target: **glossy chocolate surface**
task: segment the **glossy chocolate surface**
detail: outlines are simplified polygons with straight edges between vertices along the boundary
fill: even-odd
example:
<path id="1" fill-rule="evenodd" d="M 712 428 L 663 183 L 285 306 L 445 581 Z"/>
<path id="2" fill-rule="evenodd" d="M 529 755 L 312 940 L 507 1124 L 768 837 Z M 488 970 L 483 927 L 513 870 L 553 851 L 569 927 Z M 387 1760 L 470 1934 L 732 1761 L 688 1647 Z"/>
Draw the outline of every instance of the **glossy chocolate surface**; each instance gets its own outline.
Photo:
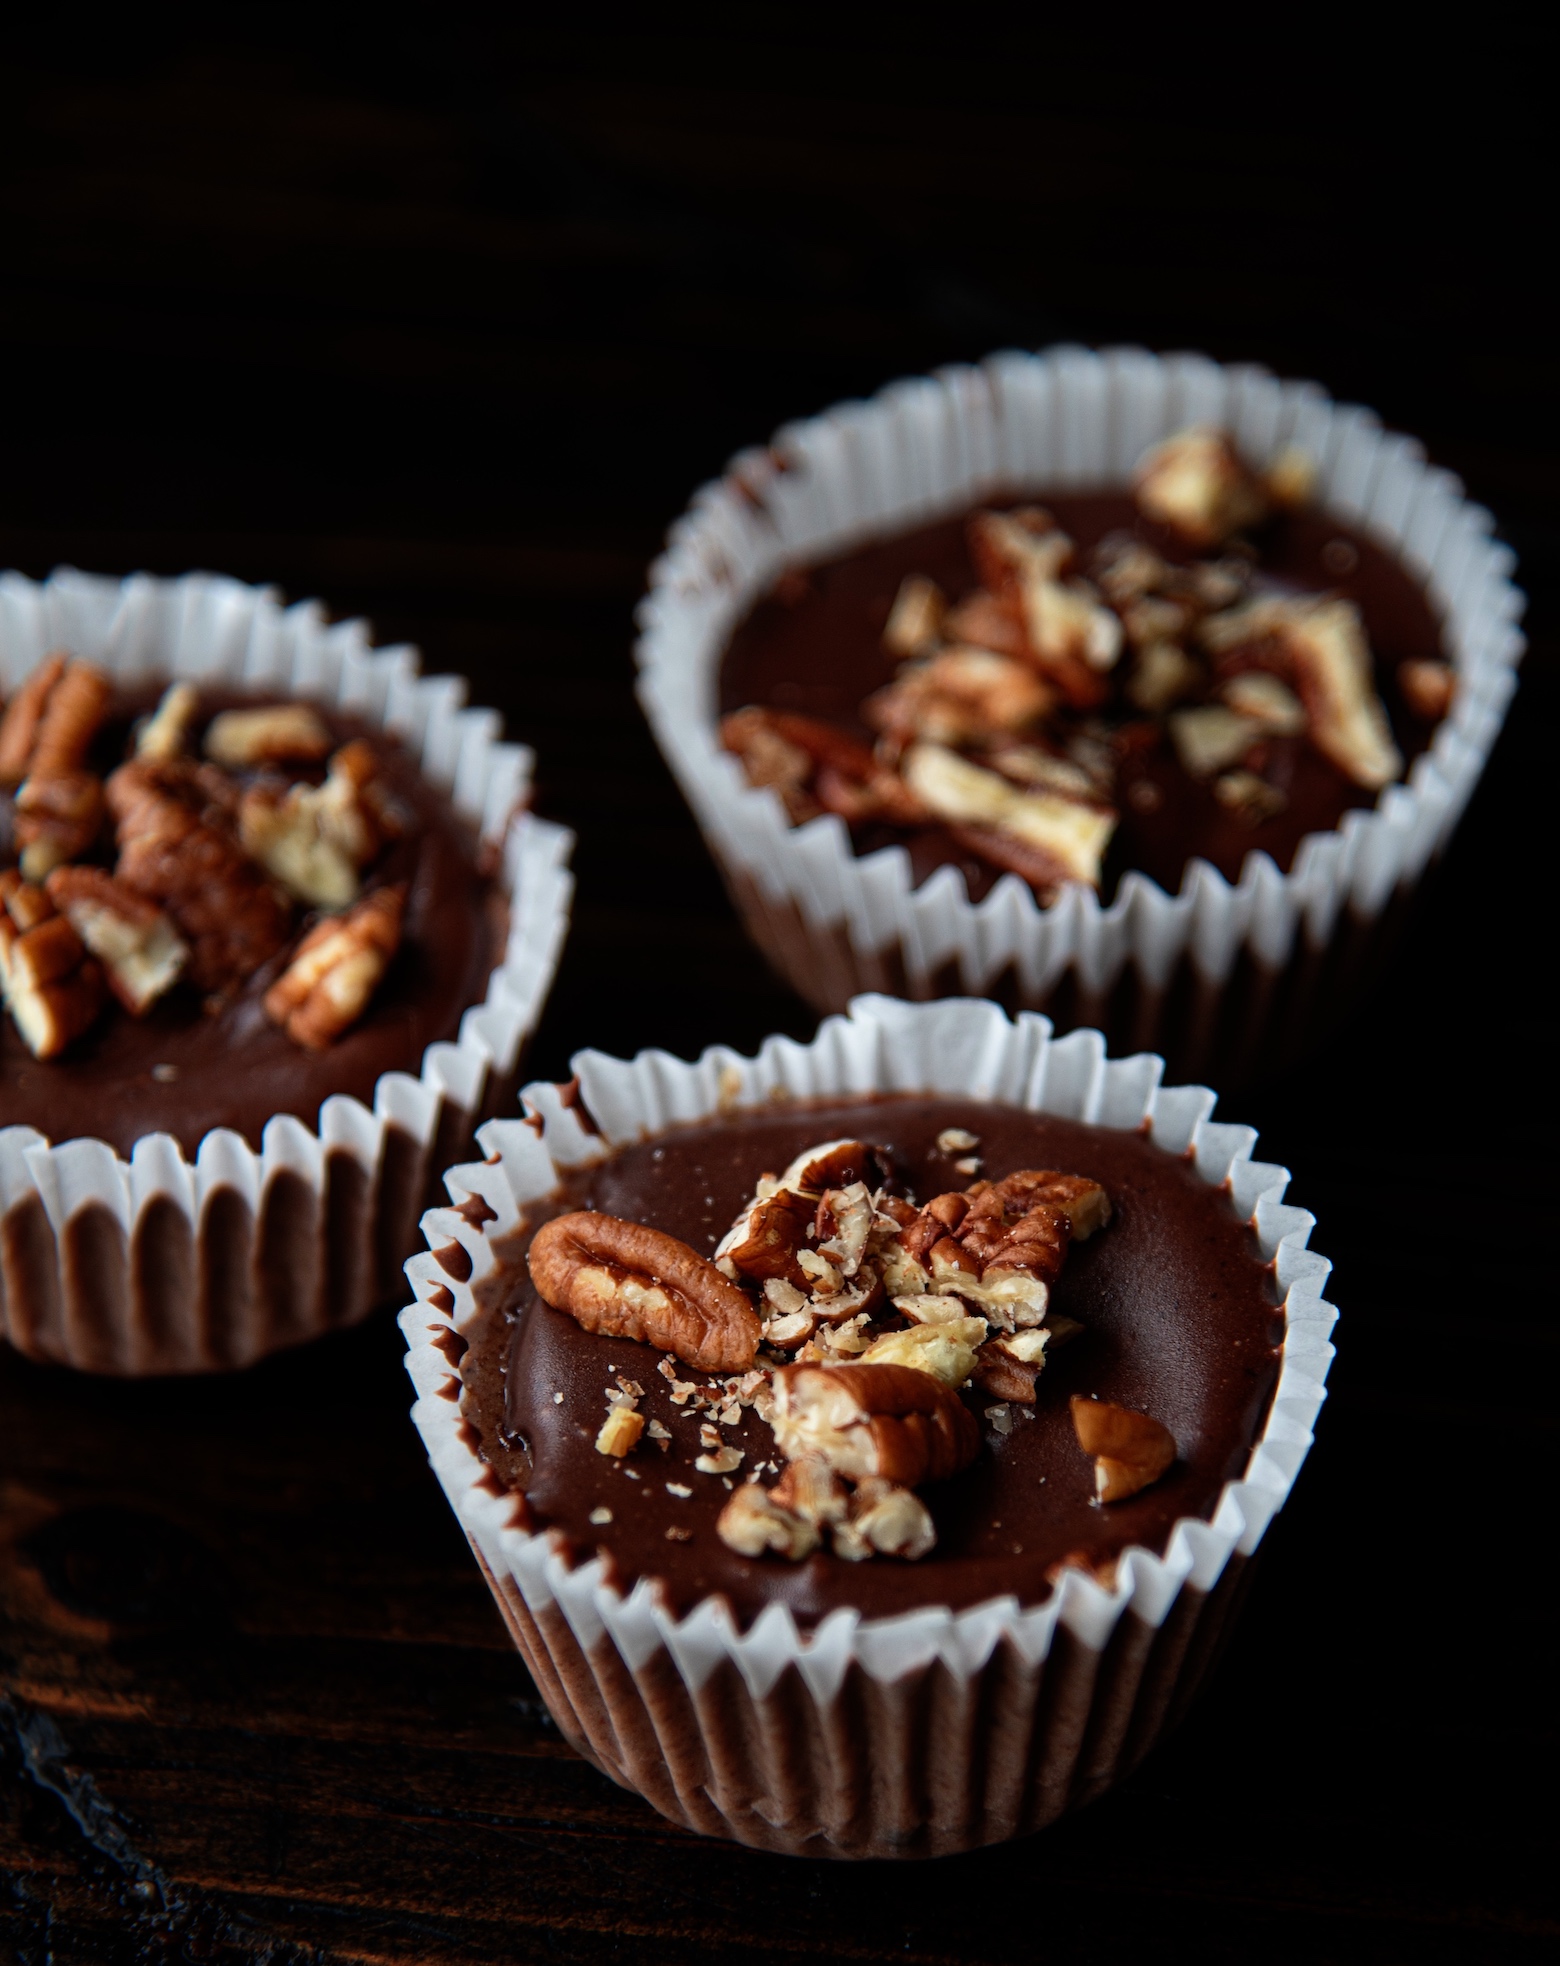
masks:
<path id="1" fill-rule="evenodd" d="M 138 1020 L 113 1005 L 60 1057 L 43 1063 L 32 1057 L 8 1016 L 0 1015 L 0 1124 L 31 1124 L 57 1144 L 82 1135 L 104 1139 L 127 1158 L 139 1137 L 159 1130 L 173 1134 L 191 1158 L 210 1128 L 232 1127 L 258 1150 L 265 1122 L 275 1113 L 292 1114 L 313 1127 L 323 1099 L 343 1092 L 372 1105 L 375 1082 L 387 1070 L 419 1071 L 426 1045 L 455 1037 L 465 1008 L 485 995 L 489 972 L 504 948 L 503 904 L 477 866 L 476 834 L 423 778 L 403 744 L 358 718 L 316 705 L 338 744 L 360 736 L 372 742 L 396 797 L 415 815 L 406 837 L 392 843 L 366 873 L 365 884 L 408 882 L 402 945 L 364 1017 L 323 1052 L 303 1051 L 266 1018 L 261 1004 L 266 990 L 288 961 L 292 942 L 214 1016 L 191 987 L 179 984 Z M 154 690 L 123 695 L 94 747 L 93 766 L 106 774 L 124 757 L 132 722 L 157 700 Z M 277 700 L 203 689 L 199 719 L 248 703 Z"/>
<path id="2" fill-rule="evenodd" d="M 590 1335 L 536 1298 L 517 1251 L 502 1308 L 464 1362 L 466 1416 L 478 1427 L 484 1455 L 510 1487 L 524 1488 L 534 1525 L 560 1527 L 580 1553 L 601 1552 L 622 1588 L 645 1573 L 660 1578 L 680 1611 L 712 1592 L 724 1592 L 744 1625 L 770 1603 L 785 1602 L 805 1625 L 846 1604 L 880 1616 L 933 1602 L 964 1606 L 1010 1592 L 1031 1603 L 1048 1595 L 1050 1568 L 1075 1550 L 1100 1563 L 1132 1543 L 1161 1551 L 1178 1517 L 1209 1514 L 1224 1481 L 1240 1473 L 1274 1387 L 1283 1321 L 1271 1272 L 1225 1194 L 1141 1134 L 1116 1132 L 971 1099 L 898 1098 L 740 1116 L 673 1130 L 570 1179 L 560 1206 L 593 1208 L 663 1228 L 708 1254 L 764 1172 L 778 1170 L 810 1142 L 851 1135 L 888 1147 L 920 1200 L 968 1183 L 934 1144 L 942 1129 L 961 1125 L 979 1136 L 986 1174 L 996 1179 L 1021 1167 L 1054 1167 L 1102 1180 L 1114 1200 L 1114 1223 L 1070 1252 L 1052 1304 L 1085 1327 L 1041 1372 L 1032 1419 L 1018 1416 L 1004 1438 L 987 1423 L 981 1457 L 961 1476 L 922 1491 L 938 1527 L 938 1548 L 916 1564 L 880 1557 L 857 1565 L 823 1553 L 802 1562 L 743 1559 L 721 1544 L 714 1525 L 729 1492 L 719 1477 L 697 1472 L 699 1417 L 673 1403 L 653 1347 Z M 1067 1402 L 1078 1391 L 1151 1412 L 1174 1432 L 1181 1458 L 1154 1488 L 1104 1509 L 1093 1502 L 1093 1466 L 1076 1445 Z M 645 1439 L 625 1463 L 599 1455 L 593 1446 L 615 1373 L 645 1388 L 641 1410 L 673 1434 L 665 1453 Z M 775 1453 L 770 1428 L 750 1412 L 721 1435 L 746 1451 L 737 1480 Z M 610 1508 L 611 1524 L 592 1525 L 592 1510 Z M 685 1500 L 667 1492 L 668 1481 L 692 1490 Z M 992 1402 L 965 1392 L 981 1414 Z"/>
<path id="3" fill-rule="evenodd" d="M 736 628 L 720 669 L 719 711 L 757 704 L 829 719 L 872 741 L 858 710 L 865 697 L 892 679 L 899 660 L 883 647 L 881 634 L 900 583 L 910 573 L 931 576 L 954 602 L 979 585 L 960 516 L 863 547 L 848 556 L 785 576 Z M 1333 828 L 1348 808 L 1373 806 L 1376 795 L 1353 784 L 1303 737 L 1271 738 L 1265 775 L 1289 800 L 1284 812 L 1253 826 L 1219 803 L 1210 787 L 1183 772 L 1167 739 L 1136 766 L 1134 775 L 1151 779 L 1159 798 L 1152 811 L 1138 810 L 1128 795 L 1107 856 L 1102 891 L 1108 899 L 1125 871 L 1139 869 L 1175 893 L 1188 860 L 1200 855 L 1234 882 L 1249 851 L 1264 850 L 1286 872 L 1304 835 Z M 1319 512 L 1280 516 L 1251 535 L 1259 554 L 1254 593 L 1336 593 L 1359 606 L 1375 658 L 1378 688 L 1406 760 L 1428 744 L 1433 728 L 1411 714 L 1398 692 L 1394 673 L 1402 659 L 1443 657 L 1440 624 L 1422 589 L 1398 560 L 1365 537 Z M 1139 519 L 1127 494 L 1042 495 L 1036 496 L 1076 542 L 1083 560 L 1106 534 L 1131 531 L 1173 561 L 1188 558 L 1164 530 Z M 1000 871 L 957 845 L 941 825 L 909 830 L 870 823 L 852 831 L 858 853 L 901 841 L 909 850 L 917 883 L 946 863 L 962 867 L 973 899 L 990 890 Z"/>

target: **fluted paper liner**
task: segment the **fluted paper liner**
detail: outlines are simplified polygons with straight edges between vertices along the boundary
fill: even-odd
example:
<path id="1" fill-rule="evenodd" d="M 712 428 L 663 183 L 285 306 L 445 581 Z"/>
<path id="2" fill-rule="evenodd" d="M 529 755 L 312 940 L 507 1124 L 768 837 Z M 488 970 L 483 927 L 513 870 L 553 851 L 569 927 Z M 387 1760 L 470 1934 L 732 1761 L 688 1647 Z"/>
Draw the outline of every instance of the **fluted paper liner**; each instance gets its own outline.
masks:
<path id="1" fill-rule="evenodd" d="M 591 1135 L 553 1085 L 525 1089 L 531 1120 L 489 1122 L 478 1135 L 488 1159 L 445 1176 L 455 1207 L 430 1210 L 422 1226 L 431 1250 L 406 1265 L 417 1299 L 401 1316 L 417 1398 L 412 1417 L 515 1641 L 561 1729 L 582 1753 L 677 1823 L 773 1851 L 824 1856 L 933 1855 L 1024 1834 L 1102 1792 L 1139 1760 L 1194 1691 L 1215 1649 L 1247 1562 L 1303 1463 L 1324 1392 L 1335 1312 L 1320 1296 L 1330 1265 L 1307 1247 L 1314 1218 L 1283 1203 L 1288 1171 L 1254 1159 L 1255 1131 L 1213 1121 L 1214 1093 L 1199 1087 L 1163 1087 L 1161 1059 L 1147 1054 L 1111 1061 L 1096 1030 L 1055 1038 L 1045 1017 L 958 998 L 924 1006 L 868 995 L 823 1024 L 811 1045 L 772 1037 L 754 1059 L 715 1047 L 693 1065 L 650 1050 L 629 1063 L 587 1051 L 574 1059 L 584 1103 L 602 1131 Z M 711 1597 L 679 1620 L 647 1576 L 624 1597 L 556 1531 L 528 1532 L 518 1500 L 495 1480 L 461 1411 L 457 1359 L 482 1322 L 501 1247 L 565 1171 L 669 1126 L 785 1099 L 819 1100 L 905 1092 L 969 1094 L 1116 1128 L 1141 1128 L 1233 1197 L 1286 1293 L 1280 1379 L 1242 1478 L 1227 1483 L 1209 1519 L 1178 1520 L 1162 1555 L 1137 1547 L 1122 1554 L 1113 1588 L 1073 1568 L 1043 1604 L 1025 1607 L 1010 1595 L 958 1612 L 934 1603 L 907 1615 L 870 1620 L 843 1608 L 805 1632 L 776 1604 L 740 1632 L 723 1597 Z M 481 1228 L 458 1205 L 474 1195 L 494 1213 Z"/>
<path id="2" fill-rule="evenodd" d="M 59 647 L 101 665 L 124 684 L 163 676 L 267 690 L 338 706 L 403 739 L 430 780 L 498 853 L 498 880 L 511 908 L 507 945 L 483 1000 L 465 1011 L 457 1041 L 429 1045 L 417 1070 L 382 1074 L 370 1106 L 343 1094 L 324 1100 L 315 1128 L 282 1114 L 266 1123 L 259 1153 L 231 1129 L 207 1133 L 192 1163 L 168 1133 L 142 1137 L 128 1162 L 97 1138 L 52 1142 L 31 1127 L 0 1125 L 0 1334 L 35 1359 L 120 1374 L 199 1371 L 243 1365 L 272 1350 L 351 1323 L 395 1295 L 431 1178 L 466 1150 L 485 1103 L 513 1081 L 521 1047 L 543 1008 L 568 923 L 572 834 L 525 811 L 534 759 L 527 747 L 501 742 L 498 712 L 466 708 L 463 678 L 420 676 L 413 647 L 372 648 L 362 619 L 331 624 L 315 600 L 284 608 L 276 591 L 217 576 L 102 578 L 63 568 L 43 583 L 0 574 L 0 695 L 7 696 L 48 652 Z"/>
<path id="3" fill-rule="evenodd" d="M 1214 1071 L 1226 1085 L 1284 1042 L 1297 1041 L 1348 994 L 1428 865 L 1446 843 L 1482 771 L 1514 688 L 1522 597 L 1510 582 L 1514 556 L 1491 537 L 1492 519 L 1412 439 L 1384 430 L 1368 410 L 1332 402 L 1318 386 L 1199 356 L 1061 347 L 1036 355 L 1014 352 L 904 383 L 779 431 L 769 448 L 742 452 L 672 529 L 639 614 L 639 698 L 754 938 L 775 966 L 819 1011 L 839 1010 L 857 991 L 885 989 L 914 998 L 971 992 L 1030 1008 L 1072 1008 L 1076 1021 L 1103 1023 L 1117 1046 L 1168 1048 L 1177 1071 Z M 718 664 L 731 630 L 782 570 L 953 514 L 989 496 L 1123 487 L 1146 446 L 1191 423 L 1221 423 L 1258 463 L 1294 442 L 1317 460 L 1321 506 L 1393 550 L 1428 589 L 1460 680 L 1454 707 L 1403 782 L 1301 844 L 1286 875 L 1266 853 L 1251 851 L 1234 885 L 1204 860 L 1192 859 L 1174 896 L 1140 873 L 1128 873 L 1108 907 L 1089 888 L 1072 884 L 1048 907 L 1011 873 L 975 904 L 958 869 L 943 868 L 917 888 L 903 846 L 857 857 L 842 819 L 826 814 L 793 828 L 775 791 L 752 788 L 718 741 Z"/>

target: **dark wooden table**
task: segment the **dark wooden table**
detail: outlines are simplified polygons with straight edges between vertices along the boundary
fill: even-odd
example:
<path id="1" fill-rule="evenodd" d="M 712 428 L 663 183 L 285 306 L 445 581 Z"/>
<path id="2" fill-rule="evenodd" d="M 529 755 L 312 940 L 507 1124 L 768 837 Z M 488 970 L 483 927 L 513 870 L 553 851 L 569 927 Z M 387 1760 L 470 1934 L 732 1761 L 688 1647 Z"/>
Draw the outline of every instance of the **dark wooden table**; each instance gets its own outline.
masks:
<path id="1" fill-rule="evenodd" d="M 659 535 L 693 485 L 777 422 L 906 371 L 1057 337 L 1196 347 L 1314 375 L 1414 430 L 1492 506 L 1521 556 L 1534 644 L 1507 732 L 1428 903 L 1377 996 L 1312 1066 L 1243 1100 L 1335 1260 L 1341 1351 L 1313 1460 L 1273 1532 L 1228 1662 L 1180 1734 L 1116 1795 L 1027 1845 L 929 1866 L 840 1868 L 765 1858 L 681 1836 L 572 1756 L 547 1721 L 419 1451 L 392 1317 L 229 1381 L 122 1385 L 0 1362 L 0 1960 L 875 1960 L 1538 1961 L 1556 1948 L 1553 1520 L 1556 1336 L 1549 1270 L 1557 1018 L 1540 926 L 1553 894 L 1560 400 L 1546 289 L 1546 42 L 1459 44 L 1436 70 L 1331 41 L 1262 68 L 1211 47 L 1076 38 L 983 16 L 963 46 L 882 25 L 651 33 L 326 29 L 283 11 L 227 41 L 135 23 L 87 45 L 78 19 L 27 30 L 4 94 L 0 338 L 6 356 L 0 566 L 225 570 L 324 598 L 459 671 L 539 750 L 541 805 L 580 831 L 576 924 L 532 1062 L 558 1076 L 578 1045 L 680 1050 L 812 1027 L 747 946 L 631 699 L 630 612 Z"/>

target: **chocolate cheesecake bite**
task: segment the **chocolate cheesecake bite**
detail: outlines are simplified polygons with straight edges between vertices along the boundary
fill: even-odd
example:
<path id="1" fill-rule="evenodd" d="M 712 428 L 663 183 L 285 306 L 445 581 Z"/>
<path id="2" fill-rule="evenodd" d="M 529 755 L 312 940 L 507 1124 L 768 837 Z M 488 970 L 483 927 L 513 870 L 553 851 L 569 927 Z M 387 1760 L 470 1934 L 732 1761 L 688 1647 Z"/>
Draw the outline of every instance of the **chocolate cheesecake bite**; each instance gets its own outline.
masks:
<path id="1" fill-rule="evenodd" d="M 735 628 L 720 667 L 721 739 L 753 786 L 774 788 L 797 825 L 827 811 L 844 820 L 859 853 L 902 842 L 921 881 L 941 866 L 957 867 L 976 900 L 1006 871 L 1022 878 L 1045 904 L 1074 881 L 1110 898 L 1125 872 L 1142 871 L 1173 892 L 1193 858 L 1211 863 L 1233 882 L 1253 848 L 1287 871 L 1301 842 L 1398 781 L 1453 705 L 1456 687 L 1436 614 L 1421 584 L 1373 540 L 1313 507 L 1314 467 L 1301 451 L 1283 451 L 1258 472 L 1224 431 L 1196 427 L 1174 434 L 1143 457 L 1130 492 L 1046 492 L 1017 503 L 993 503 L 783 576 Z"/>
<path id="2" fill-rule="evenodd" d="M 1347 1014 L 1397 935 L 1477 782 L 1513 691 L 1522 601 L 1491 520 L 1414 442 L 1309 384 L 1187 355 L 1064 347 L 941 370 L 786 426 L 699 491 L 670 534 L 640 611 L 639 696 L 752 937 L 779 974 L 822 1014 L 869 990 L 919 999 L 975 994 L 1104 1031 L 1114 1047 L 1159 1051 L 1175 1075 L 1235 1087 L 1294 1063 Z"/>
<path id="3" fill-rule="evenodd" d="M 450 1171 L 451 1205 L 424 1217 L 429 1250 L 407 1266 L 418 1300 L 403 1313 L 419 1431 L 515 1640 L 568 1740 L 675 1821 L 770 1850 L 842 1856 L 937 1855 L 1024 1833 L 1099 1793 L 1143 1755 L 1204 1672 L 1247 1561 L 1303 1459 L 1329 1356 L 1324 1260 L 1305 1249 L 1311 1218 L 1282 1205 L 1285 1171 L 1252 1161 L 1250 1130 L 1210 1124 L 1212 1094 L 1158 1085 L 1157 1059 L 1106 1060 L 1093 1032 L 1054 1041 L 1043 1021 L 966 999 L 922 1006 L 864 997 L 807 1046 L 773 1041 L 754 1059 L 578 1056 L 573 1086 L 527 1088 L 528 1119 L 485 1127 L 486 1160 Z"/>
<path id="4" fill-rule="evenodd" d="M 328 623 L 317 603 L 284 608 L 273 592 L 206 575 L 117 582 L 64 570 L 40 584 L 9 575 L 0 602 L 0 1334 L 33 1359 L 119 1375 L 228 1369 L 358 1319 L 393 1296 L 431 1186 L 486 1112 L 514 1092 L 520 1048 L 541 1009 L 567 917 L 569 835 L 528 813 L 530 753 L 502 741 L 495 713 L 466 709 L 458 678 L 420 678 L 411 648 L 373 649 L 363 622 Z"/>

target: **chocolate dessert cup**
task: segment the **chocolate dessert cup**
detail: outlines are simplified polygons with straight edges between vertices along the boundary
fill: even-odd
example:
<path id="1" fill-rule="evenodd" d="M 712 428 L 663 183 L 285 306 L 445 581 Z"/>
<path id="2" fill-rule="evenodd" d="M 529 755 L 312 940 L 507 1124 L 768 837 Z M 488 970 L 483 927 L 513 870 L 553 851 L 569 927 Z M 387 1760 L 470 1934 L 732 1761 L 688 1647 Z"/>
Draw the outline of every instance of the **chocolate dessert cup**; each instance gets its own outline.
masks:
<path id="1" fill-rule="evenodd" d="M 1216 1654 L 1252 1556 L 1306 1456 L 1331 1356 L 1326 1260 L 1307 1248 L 1313 1218 L 1283 1202 L 1286 1170 L 1254 1160 L 1252 1130 L 1213 1122 L 1211 1091 L 1162 1087 L 1159 1058 L 1108 1059 L 1097 1031 L 1055 1039 L 1045 1018 L 964 999 L 921 1005 L 867 996 L 805 1046 L 774 1038 L 751 1060 L 717 1048 L 690 1065 L 650 1051 L 630 1062 L 582 1052 L 572 1085 L 527 1087 L 528 1118 L 483 1127 L 484 1161 L 451 1170 L 451 1204 L 423 1218 L 429 1250 L 406 1265 L 417 1300 L 402 1313 L 419 1433 L 519 1651 L 570 1744 L 677 1824 L 779 1853 L 840 1857 L 938 1856 L 1023 1835 L 1098 1796 L 1132 1769 L 1184 1711 Z M 799 1426 L 805 1397 L 909 1416 L 854 1431 L 851 1463 Z M 789 1187 L 809 1197 L 779 1262 L 762 1211 L 789 1207 Z M 973 1260 L 977 1216 L 1007 1237 L 1007 1258 Z M 913 1240 L 926 1225 L 964 1219 L 962 1250 Z M 1147 1461 L 1097 1437 L 1102 1426 L 1150 1437 Z M 822 1141 L 841 1187 L 811 1201 Z M 855 1318 L 818 1310 L 844 1274 Z M 843 1226 L 879 1180 L 854 1244 Z M 631 1311 L 602 1322 L 600 1289 Z"/>
<path id="2" fill-rule="evenodd" d="M 122 1376 L 229 1369 L 351 1322 L 392 1299 L 438 1171 L 468 1150 L 475 1125 L 514 1095 L 521 1050 L 544 1004 L 568 921 L 570 834 L 528 813 L 531 753 L 501 738 L 496 712 L 465 709 L 461 678 L 420 678 L 413 648 L 371 649 L 367 626 L 223 577 L 105 579 L 63 569 L 41 584 L 8 574 L 0 585 L 0 694 L 8 751 L 0 861 L 0 1335 L 32 1359 Z M 76 698 L 91 701 L 64 778 L 47 774 L 29 719 L 56 739 Z M 74 782 L 92 796 L 84 828 L 62 834 L 44 791 Z"/>
<path id="3" fill-rule="evenodd" d="M 1176 1075 L 1208 1076 L 1225 1087 L 1294 1055 L 1355 998 L 1456 824 L 1500 729 L 1522 648 L 1512 557 L 1449 473 L 1426 465 L 1420 446 L 1310 385 L 1185 355 L 1061 348 L 938 372 L 784 429 L 697 494 L 652 573 L 638 648 L 641 702 L 756 943 L 816 1010 L 837 1010 L 862 989 L 923 999 L 970 992 L 1104 1030 L 1115 1048 L 1160 1050 Z M 1192 775 L 1169 732 L 1145 630 L 1111 588 L 1113 540 L 1187 560 L 1186 541 L 1128 496 L 1143 458 L 1177 433 L 1226 432 L 1257 501 L 1251 519 L 1230 512 L 1202 549 L 1255 578 L 1244 597 L 1293 595 L 1362 621 L 1376 673 L 1375 752 L 1344 772 L 1283 720 L 1314 708 L 1304 684 L 1268 649 L 1213 652 L 1198 621 L 1170 633 L 1200 706 L 1252 665 L 1281 715 L 1244 726 L 1265 755 Z M 1025 759 L 929 788 L 902 760 L 909 741 L 928 759 L 926 707 L 886 684 L 934 685 L 938 660 L 1003 668 L 1032 691 L 1068 692 L 1067 659 L 1046 669 L 1046 652 L 969 583 L 992 578 L 966 543 L 972 518 L 995 509 L 1073 546 L 1049 586 L 1062 608 L 1093 610 L 1110 636 L 1056 728 L 1042 705 L 1006 750 Z M 1110 844 L 1081 875 L 1010 836 L 995 855 L 981 800 L 1010 797 L 1037 770 L 1045 784 L 1082 782 L 1069 796 L 1112 806 Z M 919 586 L 948 611 L 919 642 L 894 609 Z M 814 746 L 813 779 L 787 783 L 796 744 Z M 1434 711 L 1415 705 L 1410 670 L 1442 693 Z M 1113 744 L 1103 789 L 1088 774 Z"/>

